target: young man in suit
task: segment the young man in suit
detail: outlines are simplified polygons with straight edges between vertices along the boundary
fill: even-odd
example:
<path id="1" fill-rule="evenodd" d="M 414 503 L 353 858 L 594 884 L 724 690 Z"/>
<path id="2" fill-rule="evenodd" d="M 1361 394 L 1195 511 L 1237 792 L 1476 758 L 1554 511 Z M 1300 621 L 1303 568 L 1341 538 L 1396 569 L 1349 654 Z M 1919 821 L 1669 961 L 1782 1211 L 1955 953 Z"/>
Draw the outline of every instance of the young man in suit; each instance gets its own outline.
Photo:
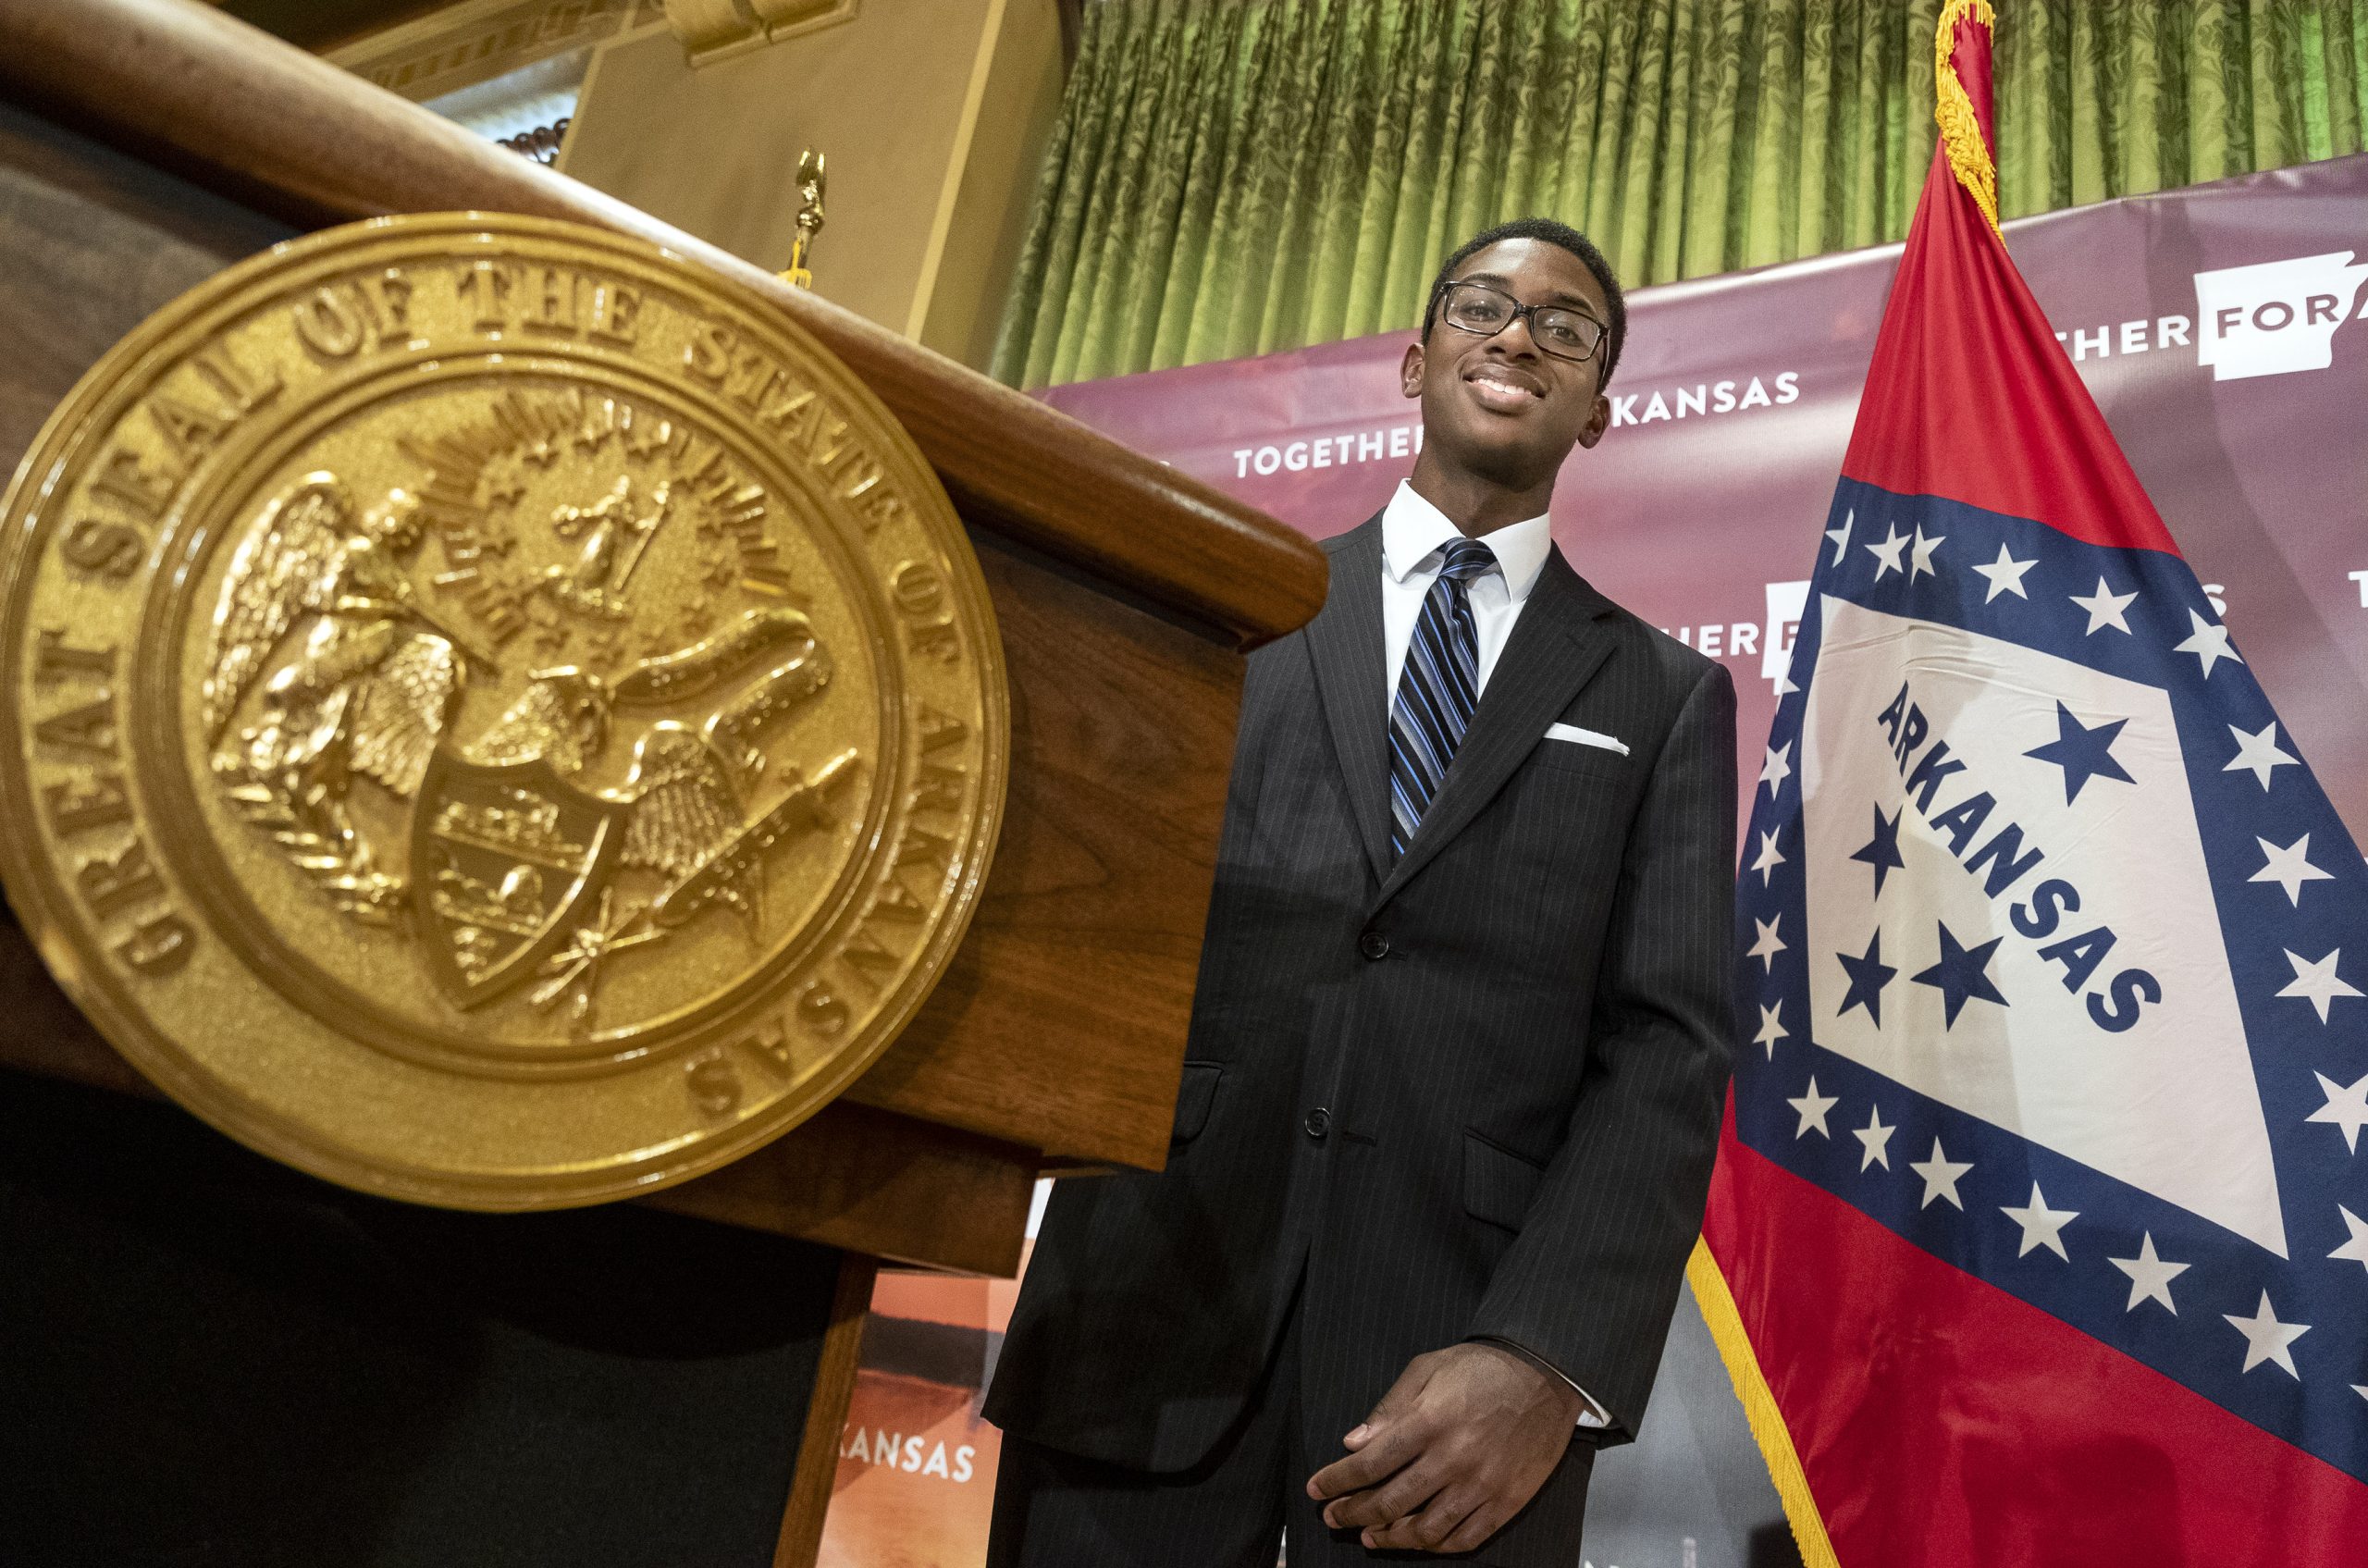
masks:
<path id="1" fill-rule="evenodd" d="M 1567 456 L 1602 438 L 1625 318 L 1619 287 L 1595 246 L 1563 225 L 1531 218 L 1478 235 L 1442 267 L 1401 376 L 1425 423 L 1420 460 L 1383 512 L 1329 544 L 1332 587 L 1317 619 L 1252 658 L 1173 1142 L 1166 1171 L 1061 1182 L 1054 1191 L 985 1409 L 1005 1432 L 989 1561 L 1002 1568 L 1267 1568 L 1286 1530 L 1291 1568 L 1406 1548 L 1520 1567 L 1572 1563 L 1596 1446 L 1629 1437 L 1641 1415 L 1703 1207 L 1728 1068 L 1735 793 L 1733 686 L 1725 671 L 1640 622 L 1582 581 L 1550 542 L 1547 503 Z"/>

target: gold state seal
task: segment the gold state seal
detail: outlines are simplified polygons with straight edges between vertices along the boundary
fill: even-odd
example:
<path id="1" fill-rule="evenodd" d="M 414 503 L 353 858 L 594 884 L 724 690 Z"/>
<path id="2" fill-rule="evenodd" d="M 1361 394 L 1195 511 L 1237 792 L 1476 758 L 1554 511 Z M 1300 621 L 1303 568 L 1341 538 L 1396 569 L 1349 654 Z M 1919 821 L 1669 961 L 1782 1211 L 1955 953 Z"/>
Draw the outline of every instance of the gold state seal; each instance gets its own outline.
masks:
<path id="1" fill-rule="evenodd" d="M 388 219 L 303 238 L 224 273 L 149 320 L 86 377 L 36 440 L 6 501 L 0 634 L 10 743 L 0 767 L 7 891 L 55 972 L 127 1056 L 191 1108 L 262 1151 L 339 1181 L 407 1199 L 497 1209 L 561 1205 L 623 1195 L 711 1168 L 796 1124 L 860 1074 L 917 1008 L 960 939 L 995 841 L 1009 748 L 1000 649 L 976 561 L 932 473 L 890 414 L 826 352 L 763 302 L 648 245 L 567 225 L 475 214 Z"/>

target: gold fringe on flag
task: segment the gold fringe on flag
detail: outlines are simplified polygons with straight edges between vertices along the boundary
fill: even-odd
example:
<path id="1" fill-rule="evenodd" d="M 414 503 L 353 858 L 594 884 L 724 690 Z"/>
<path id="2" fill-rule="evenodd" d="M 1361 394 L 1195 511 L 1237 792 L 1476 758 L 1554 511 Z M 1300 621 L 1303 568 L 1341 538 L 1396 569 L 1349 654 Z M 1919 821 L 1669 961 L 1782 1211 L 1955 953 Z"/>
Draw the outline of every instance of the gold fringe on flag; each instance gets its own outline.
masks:
<path id="1" fill-rule="evenodd" d="M 1770 1471 L 1807 1568 L 1839 1568 L 1839 1563 L 1783 1418 L 1763 1376 L 1727 1284 L 1706 1242 L 1698 1238 L 1687 1266 L 1687 1278 Z"/>
<path id="2" fill-rule="evenodd" d="M 1972 197 L 1995 234 L 1999 230 L 1996 191 L 1997 176 L 1993 157 L 1982 137 L 1972 102 L 1954 65 L 1958 23 L 1968 17 L 1994 33 L 1995 15 L 1990 0 L 1946 0 L 1937 24 L 1935 46 L 1936 120 L 1948 161 L 1957 180 Z"/>

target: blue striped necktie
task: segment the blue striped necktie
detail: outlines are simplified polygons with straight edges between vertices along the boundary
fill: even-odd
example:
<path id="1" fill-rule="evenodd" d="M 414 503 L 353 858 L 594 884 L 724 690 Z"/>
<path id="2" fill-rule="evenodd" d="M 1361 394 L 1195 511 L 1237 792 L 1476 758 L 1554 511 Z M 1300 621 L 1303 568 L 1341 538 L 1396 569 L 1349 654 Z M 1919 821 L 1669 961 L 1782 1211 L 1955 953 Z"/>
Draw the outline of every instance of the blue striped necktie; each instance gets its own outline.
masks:
<path id="1" fill-rule="evenodd" d="M 1467 590 L 1470 580 L 1497 568 L 1497 561 L 1487 544 L 1461 537 L 1446 545 L 1444 563 L 1426 595 L 1413 628 L 1390 715 L 1390 782 L 1393 853 L 1401 857 L 1443 780 L 1471 721 L 1478 698 L 1477 637 Z"/>

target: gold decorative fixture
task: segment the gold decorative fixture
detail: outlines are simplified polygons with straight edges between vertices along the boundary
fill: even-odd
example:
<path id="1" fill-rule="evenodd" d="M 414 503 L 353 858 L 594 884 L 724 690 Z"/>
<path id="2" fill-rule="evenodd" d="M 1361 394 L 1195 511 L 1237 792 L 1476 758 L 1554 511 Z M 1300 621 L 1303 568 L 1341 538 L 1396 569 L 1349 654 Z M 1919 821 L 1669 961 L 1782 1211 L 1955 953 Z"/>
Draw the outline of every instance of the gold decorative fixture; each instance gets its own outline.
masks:
<path id="1" fill-rule="evenodd" d="M 573 117 L 564 116 L 551 123 L 536 127 L 513 135 L 498 138 L 496 143 L 546 167 L 555 164 Z"/>
<path id="2" fill-rule="evenodd" d="M 812 276 L 808 264 L 813 241 L 824 226 L 823 202 L 827 184 L 825 155 L 809 147 L 801 152 L 796 180 L 803 203 L 795 221 L 796 232 L 788 266 L 779 275 L 795 288 L 812 289 Z"/>
<path id="3" fill-rule="evenodd" d="M 692 65 L 698 66 L 805 31 L 851 19 L 858 0 L 662 0 L 666 19 L 684 46 Z"/>

